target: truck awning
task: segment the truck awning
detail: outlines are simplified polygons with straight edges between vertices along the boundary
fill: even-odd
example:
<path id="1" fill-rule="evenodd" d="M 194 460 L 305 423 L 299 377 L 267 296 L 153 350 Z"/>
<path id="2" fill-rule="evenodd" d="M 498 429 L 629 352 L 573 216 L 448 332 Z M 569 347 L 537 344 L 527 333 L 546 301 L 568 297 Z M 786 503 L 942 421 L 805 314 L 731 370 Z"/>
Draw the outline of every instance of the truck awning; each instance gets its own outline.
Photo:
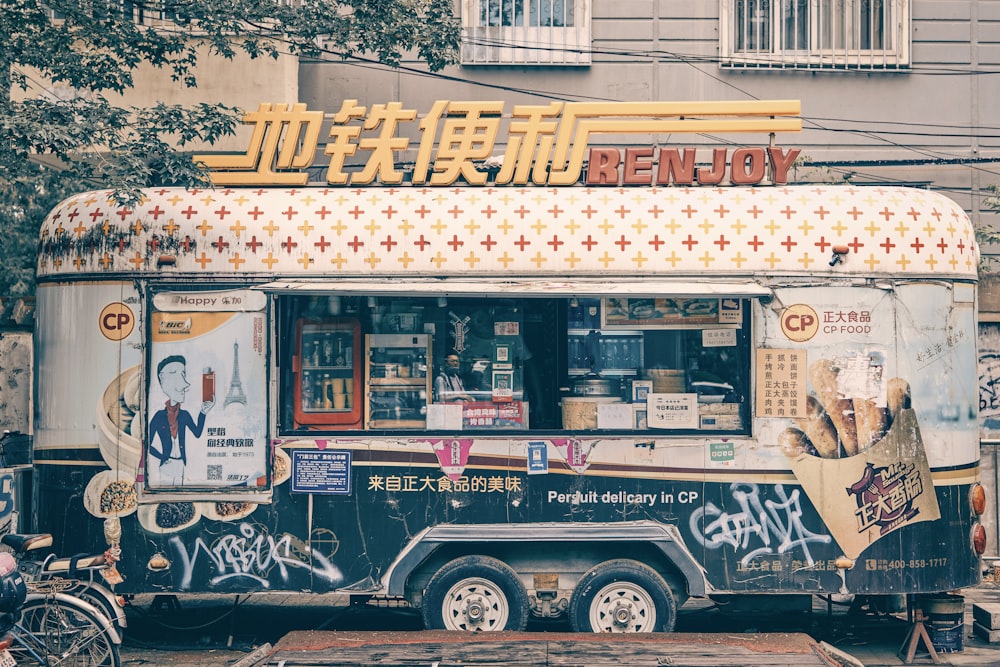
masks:
<path id="1" fill-rule="evenodd" d="M 280 280 L 258 285 L 256 289 L 277 293 L 314 294 L 340 294 L 351 293 L 364 295 L 485 297 L 510 294 L 538 297 L 552 296 L 571 297 L 595 297 L 606 296 L 651 297 L 667 296 L 697 298 L 728 297 L 760 297 L 772 295 L 772 290 L 751 281 L 740 282 L 680 281 L 623 279 L 603 280 L 513 279 L 443 279 L 381 278 L 377 279 L 321 280 Z"/>

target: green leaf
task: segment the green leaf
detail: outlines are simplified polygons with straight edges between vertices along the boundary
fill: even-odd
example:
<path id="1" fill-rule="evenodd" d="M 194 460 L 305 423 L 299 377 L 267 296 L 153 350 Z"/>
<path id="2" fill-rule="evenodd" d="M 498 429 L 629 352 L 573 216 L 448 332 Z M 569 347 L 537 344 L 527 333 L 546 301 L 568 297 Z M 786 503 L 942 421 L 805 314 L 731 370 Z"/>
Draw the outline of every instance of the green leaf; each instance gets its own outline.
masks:
<path id="1" fill-rule="evenodd" d="M 303 0 L 295 5 L 277 0 L 166 0 L 160 4 L 114 0 L 4 0 L 0 20 L 0 218 L 6 233 L 0 236 L 0 260 L 7 271 L 0 273 L 0 296 L 24 284 L 32 289 L 37 231 L 48 210 L 75 190 L 112 188 L 123 203 L 135 203 L 141 187 L 163 185 L 208 187 L 207 176 L 184 150 L 194 142 L 214 143 L 236 131 L 241 110 L 221 104 L 184 106 L 159 104 L 144 109 L 110 103 L 108 93 L 128 94 L 139 66 L 152 64 L 186 86 L 196 87 L 202 49 L 207 44 L 212 53 L 231 59 L 238 54 L 274 58 L 283 52 L 322 58 L 362 56 L 398 66 L 404 52 L 416 51 L 433 71 L 456 62 L 461 33 L 450 0 Z M 51 85 L 44 96 L 28 99 L 11 94 L 41 80 Z"/>

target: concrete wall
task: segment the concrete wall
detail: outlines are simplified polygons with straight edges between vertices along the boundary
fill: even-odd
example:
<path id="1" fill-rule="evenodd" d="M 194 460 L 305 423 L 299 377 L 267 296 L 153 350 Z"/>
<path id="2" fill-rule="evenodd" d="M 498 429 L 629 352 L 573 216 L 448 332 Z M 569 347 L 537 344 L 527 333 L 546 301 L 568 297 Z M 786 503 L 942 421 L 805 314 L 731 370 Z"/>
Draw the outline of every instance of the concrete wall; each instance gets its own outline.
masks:
<path id="1" fill-rule="evenodd" d="M 1000 478 L 998 472 L 1000 461 L 1000 441 L 983 441 L 981 448 L 981 481 L 987 491 L 987 509 L 981 520 L 987 532 L 987 550 L 985 555 L 994 558 L 1000 556 L 1000 525 L 997 521 L 998 511 L 1000 504 Z"/>
<path id="2" fill-rule="evenodd" d="M 32 331 L 23 330 L 0 330 L 0 432 L 9 431 L 32 432 L 32 400 L 33 350 Z"/>

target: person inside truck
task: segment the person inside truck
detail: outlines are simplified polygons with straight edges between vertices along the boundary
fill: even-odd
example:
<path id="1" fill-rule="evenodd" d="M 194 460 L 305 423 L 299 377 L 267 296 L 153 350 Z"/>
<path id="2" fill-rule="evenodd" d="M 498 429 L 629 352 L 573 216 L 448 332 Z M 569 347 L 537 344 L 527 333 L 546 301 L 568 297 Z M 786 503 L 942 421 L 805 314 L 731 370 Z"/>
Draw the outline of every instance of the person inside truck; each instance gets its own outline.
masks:
<path id="1" fill-rule="evenodd" d="M 471 397 L 466 393 L 466 389 L 460 374 L 461 361 L 457 354 L 451 353 L 445 359 L 444 365 L 435 379 L 434 388 L 435 397 L 438 402 L 471 401 Z"/>

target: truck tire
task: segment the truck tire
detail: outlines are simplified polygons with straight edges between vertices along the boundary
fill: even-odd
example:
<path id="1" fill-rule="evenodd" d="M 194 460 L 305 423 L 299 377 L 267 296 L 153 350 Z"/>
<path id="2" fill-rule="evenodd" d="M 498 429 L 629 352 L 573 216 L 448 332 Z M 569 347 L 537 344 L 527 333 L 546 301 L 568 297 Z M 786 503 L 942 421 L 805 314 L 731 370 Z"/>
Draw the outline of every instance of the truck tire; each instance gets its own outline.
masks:
<path id="1" fill-rule="evenodd" d="M 459 558 L 446 564 L 432 576 L 425 590 L 422 605 L 422 615 L 426 629 L 441 629 L 457 631 L 520 631 L 526 627 L 528 616 L 528 600 L 525 588 L 515 572 L 507 565 L 494 558 L 473 555 Z"/>
<path id="2" fill-rule="evenodd" d="M 659 574 L 647 566 L 633 560 L 617 559 L 599 564 L 583 575 L 573 592 L 570 608 L 570 621 L 575 632 L 620 633 L 669 632 L 673 630 L 677 613 L 676 602 L 668 585 Z"/>

